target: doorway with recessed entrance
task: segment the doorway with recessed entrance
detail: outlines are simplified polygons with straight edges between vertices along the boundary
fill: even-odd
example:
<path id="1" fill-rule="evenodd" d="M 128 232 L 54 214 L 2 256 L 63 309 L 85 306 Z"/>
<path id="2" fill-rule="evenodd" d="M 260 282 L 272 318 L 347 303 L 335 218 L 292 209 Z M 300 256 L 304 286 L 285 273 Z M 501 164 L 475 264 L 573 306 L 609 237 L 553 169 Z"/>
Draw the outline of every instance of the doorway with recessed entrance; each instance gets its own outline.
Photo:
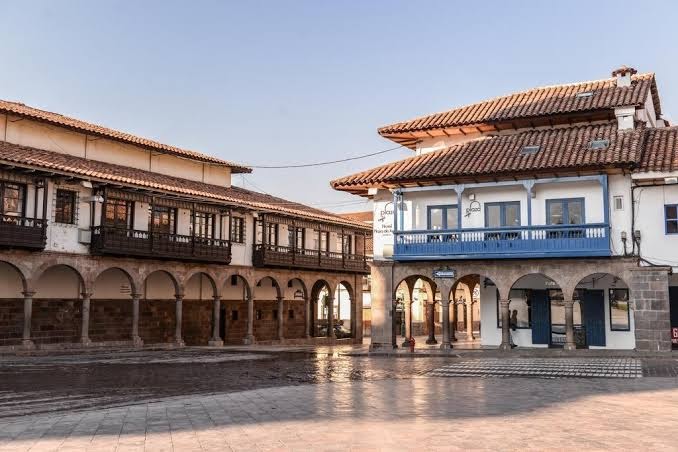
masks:
<path id="1" fill-rule="evenodd" d="M 577 289 L 574 294 L 573 312 L 574 334 L 576 348 L 587 348 L 593 346 L 606 347 L 605 300 L 605 291 L 598 289 Z M 566 333 L 565 322 L 565 305 L 562 290 L 548 290 L 546 297 L 548 298 L 551 330 L 550 339 L 550 347 L 559 348 L 565 344 Z"/>

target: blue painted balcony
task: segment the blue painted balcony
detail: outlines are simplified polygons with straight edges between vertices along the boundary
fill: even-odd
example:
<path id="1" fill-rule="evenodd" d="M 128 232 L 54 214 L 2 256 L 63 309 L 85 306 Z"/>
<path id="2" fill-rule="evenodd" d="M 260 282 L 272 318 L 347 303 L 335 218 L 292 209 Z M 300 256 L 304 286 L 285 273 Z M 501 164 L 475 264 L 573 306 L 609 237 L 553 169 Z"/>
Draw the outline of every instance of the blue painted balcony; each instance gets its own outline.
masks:
<path id="1" fill-rule="evenodd" d="M 475 259 L 577 257 L 610 256 L 611 252 L 609 236 L 609 225 L 604 223 L 597 224 L 530 226 L 445 230 L 423 230 L 399 231 L 395 233 L 394 260 Z"/>

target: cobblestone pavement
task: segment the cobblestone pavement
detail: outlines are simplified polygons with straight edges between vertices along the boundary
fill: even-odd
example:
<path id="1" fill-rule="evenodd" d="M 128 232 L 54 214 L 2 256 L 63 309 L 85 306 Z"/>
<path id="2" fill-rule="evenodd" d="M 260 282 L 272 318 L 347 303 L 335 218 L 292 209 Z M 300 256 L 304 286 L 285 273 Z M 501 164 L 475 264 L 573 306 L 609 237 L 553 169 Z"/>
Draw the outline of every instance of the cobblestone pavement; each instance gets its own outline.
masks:
<path id="1" fill-rule="evenodd" d="M 678 404 L 678 361 L 674 357 L 613 360 L 558 358 L 546 360 L 538 358 L 481 359 L 348 357 L 339 354 L 336 348 L 318 348 L 315 353 L 272 354 L 272 350 L 236 353 L 207 349 L 77 352 L 25 357 L 0 356 L 0 451 L 45 450 L 367 450 L 540 449 L 678 449 L 675 415 Z M 480 377 L 492 376 L 478 370 L 489 363 L 521 369 L 530 359 L 539 361 L 537 365 L 567 369 L 586 368 L 629 369 L 640 364 L 644 378 L 477 378 L 441 378 L 434 375 L 442 369 L 475 367 Z"/>

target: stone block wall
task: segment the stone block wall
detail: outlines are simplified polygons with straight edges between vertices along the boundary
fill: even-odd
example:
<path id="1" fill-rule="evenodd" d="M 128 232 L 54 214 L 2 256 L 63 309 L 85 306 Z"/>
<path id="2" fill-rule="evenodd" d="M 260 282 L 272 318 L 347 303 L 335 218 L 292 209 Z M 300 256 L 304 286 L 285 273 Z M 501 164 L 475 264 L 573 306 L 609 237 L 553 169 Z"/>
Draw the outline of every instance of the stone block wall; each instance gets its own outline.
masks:
<path id="1" fill-rule="evenodd" d="M 247 331 L 247 303 L 240 300 L 222 300 L 222 304 L 225 308 L 226 322 L 226 336 L 224 340 L 225 344 L 233 344 L 242 345 L 243 339 L 246 335 Z M 234 312 L 237 312 L 237 320 L 234 320 Z"/>
<path id="2" fill-rule="evenodd" d="M 140 302 L 139 312 L 140 317 L 139 326 L 139 335 L 145 344 L 168 343 L 174 341 L 175 321 L 175 300 L 152 300 L 142 299 Z"/>
<path id="3" fill-rule="evenodd" d="M 23 299 L 0 299 L 0 346 L 7 346 L 20 345 L 23 333 Z"/>
<path id="4" fill-rule="evenodd" d="M 303 300 L 287 301 L 284 302 L 285 307 L 284 318 L 284 335 L 285 339 L 305 338 L 305 305 Z M 288 312 L 293 311 L 293 317 L 291 320 Z"/>
<path id="5" fill-rule="evenodd" d="M 182 304 L 182 338 L 187 345 L 196 345 L 203 346 L 207 345 L 211 336 L 212 326 L 212 318 L 213 300 L 189 300 L 185 299 Z"/>
<path id="6" fill-rule="evenodd" d="M 636 344 L 636 349 L 642 351 L 671 351 L 668 272 L 666 268 L 656 267 L 641 267 L 632 270 L 632 275 L 630 284 L 631 288 L 630 295 L 633 301 Z"/>
<path id="7" fill-rule="evenodd" d="M 257 341 L 270 341 L 277 340 L 277 320 L 274 316 L 274 313 L 277 309 L 277 301 L 262 301 L 256 300 L 254 303 L 254 307 L 255 315 L 253 328 L 254 330 L 254 335 Z M 257 319 L 257 311 L 260 312 L 261 319 Z"/>
<path id="8" fill-rule="evenodd" d="M 127 341 L 131 340 L 133 305 L 131 300 L 122 300 L 92 299 L 90 302 L 90 315 L 89 336 L 92 342 Z"/>
<path id="9" fill-rule="evenodd" d="M 82 301 L 75 299 L 34 299 L 33 303 L 31 332 L 32 340 L 37 344 L 78 343 L 81 335 L 82 315 Z"/>

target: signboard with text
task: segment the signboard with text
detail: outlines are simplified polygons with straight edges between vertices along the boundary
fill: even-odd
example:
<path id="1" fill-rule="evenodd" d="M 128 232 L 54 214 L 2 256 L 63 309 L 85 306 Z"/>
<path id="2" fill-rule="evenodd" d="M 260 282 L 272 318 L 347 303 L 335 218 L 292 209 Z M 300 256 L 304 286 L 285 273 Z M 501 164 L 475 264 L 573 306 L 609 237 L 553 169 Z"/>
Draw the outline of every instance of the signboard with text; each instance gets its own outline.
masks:
<path id="1" fill-rule="evenodd" d="M 433 278 L 444 279 L 452 279 L 456 278 L 456 270 L 452 269 L 439 269 L 433 271 Z"/>

